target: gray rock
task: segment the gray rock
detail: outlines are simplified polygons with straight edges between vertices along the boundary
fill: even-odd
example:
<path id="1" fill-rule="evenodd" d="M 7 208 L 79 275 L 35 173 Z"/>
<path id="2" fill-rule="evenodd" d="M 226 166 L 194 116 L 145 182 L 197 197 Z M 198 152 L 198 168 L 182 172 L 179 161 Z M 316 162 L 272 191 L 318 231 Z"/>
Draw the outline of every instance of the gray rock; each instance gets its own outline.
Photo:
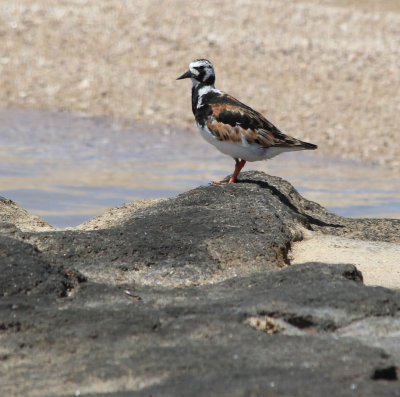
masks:
<path id="1" fill-rule="evenodd" d="M 62 268 L 52 266 L 43 259 L 37 248 L 25 242 L 3 235 L 0 239 L 0 296 L 29 295 L 44 295 L 53 294 L 60 297 L 66 296 L 68 291 L 72 289 L 78 280 L 83 280 L 84 276 L 79 276 L 76 271 L 71 270 L 67 273 Z"/>
<path id="2" fill-rule="evenodd" d="M 329 234 L 386 241 L 399 241 L 399 220 L 357 220 L 341 218 L 304 199 L 286 181 L 260 173 L 246 172 L 236 185 L 200 187 L 171 199 L 140 207 L 128 213 L 124 207 L 125 219 L 104 229 L 30 232 L 2 224 L 0 240 L 8 254 L 1 258 L 2 271 L 12 262 L 18 270 L 0 278 L 0 288 L 11 288 L 9 279 L 15 276 L 21 286 L 0 299 L 2 347 L 0 351 L 1 395 L 121 395 L 158 396 L 181 395 L 252 396 L 400 396 L 399 374 L 400 356 L 399 345 L 400 291 L 379 287 L 365 287 L 361 273 L 352 265 L 335 265 L 316 263 L 289 266 L 288 253 L 292 242 L 302 238 L 302 227 Z M 49 282 L 50 286 L 28 294 L 33 279 Z M 53 287 L 65 280 L 72 280 L 66 295 Z M 109 225 L 106 214 L 98 218 L 98 225 Z M 34 278 L 23 277 L 31 268 Z M 86 283 L 80 276 L 81 271 L 87 278 Z"/>
<path id="3" fill-rule="evenodd" d="M 12 224 L 18 226 L 19 229 L 29 231 L 51 230 L 55 230 L 55 228 L 48 224 L 48 222 L 38 216 L 30 214 L 30 213 L 11 200 L 0 196 L 0 222 Z"/>

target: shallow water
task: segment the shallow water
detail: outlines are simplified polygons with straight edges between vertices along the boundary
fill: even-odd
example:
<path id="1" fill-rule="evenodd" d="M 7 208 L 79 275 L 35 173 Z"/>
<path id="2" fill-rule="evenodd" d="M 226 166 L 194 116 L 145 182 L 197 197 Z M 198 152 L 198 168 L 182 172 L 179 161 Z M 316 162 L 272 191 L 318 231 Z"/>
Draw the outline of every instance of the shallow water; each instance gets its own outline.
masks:
<path id="1" fill-rule="evenodd" d="M 233 171 L 234 161 L 221 154 L 196 134 L 195 126 L 191 131 L 170 130 L 165 127 L 157 128 L 153 126 L 133 125 L 123 128 L 101 118 L 91 118 L 65 113 L 55 113 L 13 109 L 0 111 L 0 194 L 15 201 L 33 213 L 42 216 L 51 224 L 58 227 L 74 226 L 104 211 L 107 207 L 119 205 L 128 201 L 149 198 L 170 197 L 200 185 L 205 185 L 214 180 L 220 180 Z M 246 164 L 245 170 L 255 169 L 279 176 L 289 181 L 307 198 L 317 202 L 340 215 L 355 217 L 387 217 L 400 218 L 400 177 L 396 171 L 332 158 L 320 157 L 317 151 L 284 154 L 270 161 Z"/>

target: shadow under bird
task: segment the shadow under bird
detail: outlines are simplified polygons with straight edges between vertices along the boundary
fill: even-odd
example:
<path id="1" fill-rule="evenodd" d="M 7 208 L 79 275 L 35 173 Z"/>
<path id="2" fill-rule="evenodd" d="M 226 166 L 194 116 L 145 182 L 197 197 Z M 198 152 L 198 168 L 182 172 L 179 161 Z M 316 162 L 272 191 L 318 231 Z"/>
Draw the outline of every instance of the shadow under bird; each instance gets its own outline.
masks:
<path id="1" fill-rule="evenodd" d="M 190 63 L 189 70 L 180 76 L 176 80 L 190 78 L 192 82 L 192 109 L 196 123 L 204 139 L 213 145 L 221 152 L 234 158 L 236 163 L 234 172 L 228 182 L 221 181 L 213 184 L 234 183 L 245 163 L 269 159 L 283 152 L 303 150 L 316 150 L 317 146 L 284 134 L 261 114 L 233 97 L 215 88 L 215 73 L 212 63 L 205 59 L 197 59 Z"/>

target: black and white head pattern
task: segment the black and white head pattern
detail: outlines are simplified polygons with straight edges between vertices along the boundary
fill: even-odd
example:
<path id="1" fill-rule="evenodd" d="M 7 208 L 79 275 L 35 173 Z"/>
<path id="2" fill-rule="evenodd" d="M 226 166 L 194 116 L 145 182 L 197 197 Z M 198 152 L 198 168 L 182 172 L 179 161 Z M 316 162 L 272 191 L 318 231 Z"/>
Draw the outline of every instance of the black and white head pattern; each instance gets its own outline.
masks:
<path id="1" fill-rule="evenodd" d="M 213 66 L 211 62 L 205 59 L 197 59 L 190 63 L 189 68 L 191 75 L 192 81 L 194 86 L 197 86 L 198 84 L 211 85 L 213 86 L 215 82 L 215 74 Z"/>

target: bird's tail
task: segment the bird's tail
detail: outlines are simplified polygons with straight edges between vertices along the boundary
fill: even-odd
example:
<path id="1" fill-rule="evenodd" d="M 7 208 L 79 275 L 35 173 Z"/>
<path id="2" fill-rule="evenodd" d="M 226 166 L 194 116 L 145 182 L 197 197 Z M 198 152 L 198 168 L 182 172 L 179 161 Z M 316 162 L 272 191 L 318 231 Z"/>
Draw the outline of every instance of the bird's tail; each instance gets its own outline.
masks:
<path id="1" fill-rule="evenodd" d="M 302 141 L 299 141 L 299 146 L 305 149 L 306 150 L 314 150 L 318 148 L 318 146 L 317 145 Z"/>
<path id="2" fill-rule="evenodd" d="M 302 141 L 298 139 L 288 135 L 283 134 L 282 132 L 276 129 L 275 130 L 273 134 L 275 139 L 273 146 L 288 147 L 293 149 L 290 150 L 313 150 L 317 149 L 317 145 Z"/>

